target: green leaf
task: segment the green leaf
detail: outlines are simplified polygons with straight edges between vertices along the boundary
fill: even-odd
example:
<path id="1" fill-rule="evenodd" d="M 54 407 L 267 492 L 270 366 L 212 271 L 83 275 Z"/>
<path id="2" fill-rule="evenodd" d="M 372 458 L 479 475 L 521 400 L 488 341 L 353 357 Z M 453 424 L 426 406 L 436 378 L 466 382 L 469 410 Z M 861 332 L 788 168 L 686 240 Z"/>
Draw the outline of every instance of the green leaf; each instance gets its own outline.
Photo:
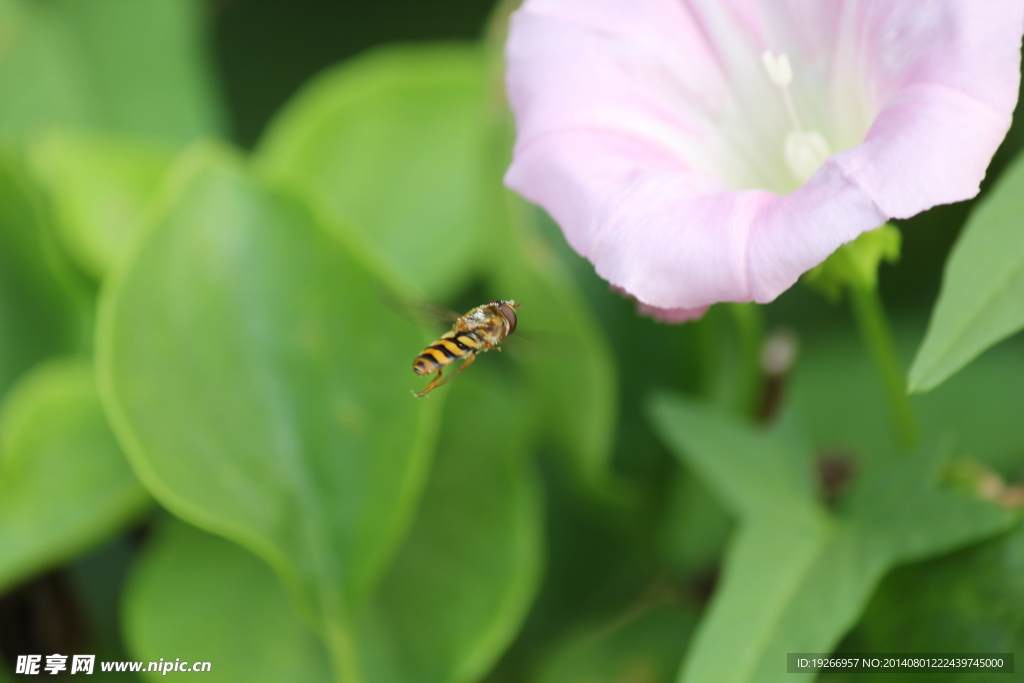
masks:
<path id="1" fill-rule="evenodd" d="M 659 546 L 676 575 L 689 576 L 714 567 L 721 554 L 734 527 L 733 519 L 701 480 L 687 471 L 675 472 L 668 490 L 664 524 L 659 533 Z"/>
<path id="2" fill-rule="evenodd" d="M 144 210 L 153 197 L 173 157 L 173 149 L 143 139 L 64 132 L 52 134 L 39 141 L 33 149 L 33 164 L 36 175 L 48 193 L 57 219 L 57 231 L 65 248 L 83 270 L 100 280 L 124 253 L 133 235 L 138 232 Z"/>
<path id="3" fill-rule="evenodd" d="M 523 418 L 515 403 L 504 397 L 498 377 L 474 367 L 472 376 L 461 377 L 448 403 L 436 461 L 416 519 L 395 562 L 384 579 L 373 602 L 361 622 L 368 664 L 365 679 L 377 683 L 454 683 L 480 680 L 515 636 L 537 589 L 541 569 L 542 539 L 540 497 L 527 444 L 529 435 L 518 428 Z"/>
<path id="4" fill-rule="evenodd" d="M 420 492 L 439 421 L 440 400 L 416 401 L 409 393 L 414 384 L 408 361 L 427 341 L 411 323 L 379 303 L 374 284 L 379 279 L 322 230 L 304 204 L 258 180 L 227 152 L 201 147 L 192 151 L 172 173 L 176 188 L 137 249 L 104 292 L 98 334 L 100 389 L 118 434 L 145 485 L 167 507 L 188 521 L 236 540 L 268 561 L 325 627 L 342 671 L 349 668 L 344 620 L 377 581 L 395 551 Z"/>
<path id="5" fill-rule="evenodd" d="M 623 620 L 581 633 L 558 647 L 544 662 L 534 680 L 538 683 L 669 683 L 674 679 L 688 639 L 692 633 L 696 620 L 692 611 L 673 606 L 662 606 L 640 612 Z"/>
<path id="6" fill-rule="evenodd" d="M 901 247 L 901 234 L 895 226 L 887 223 L 876 229 L 862 234 L 852 241 L 841 246 L 823 262 L 802 276 L 805 283 L 820 292 L 833 303 L 840 299 L 845 288 L 850 286 L 873 291 L 877 286 L 877 273 L 881 262 L 895 263 L 899 259 Z"/>
<path id="7" fill-rule="evenodd" d="M 998 653 L 1016 652 L 1018 660 L 1024 650 L 1024 534 L 1024 527 L 1018 526 L 1011 534 L 939 559 L 898 569 L 883 581 L 850 640 L 862 651 Z M 949 672 L 943 679 L 952 682 L 989 680 L 998 681 L 1005 676 Z M 883 681 L 902 681 L 906 676 L 887 676 L 878 671 L 877 679 Z"/>
<path id="8" fill-rule="evenodd" d="M 205 8 L 199 0 L 106 0 L 37 2 L 30 0 L 0 0 L 0 100 L 6 104 L 0 114 L 0 139 L 18 139 L 53 126 L 68 125 L 122 131 L 181 143 L 220 130 L 221 116 L 210 73 L 202 58 L 204 51 L 203 29 Z"/>
<path id="9" fill-rule="evenodd" d="M 150 537 L 128 580 L 124 597 L 123 628 L 131 657 L 148 662 L 175 657 L 187 662 L 211 662 L 211 670 L 202 677 L 226 683 L 277 683 L 288 680 L 310 683 L 327 683 L 332 680 L 328 656 L 316 633 L 304 624 L 295 611 L 284 588 L 268 566 L 242 548 L 169 517 Z M 143 673 L 146 680 L 164 680 L 162 673 Z"/>
<path id="10" fill-rule="evenodd" d="M 454 389 L 434 467 L 416 519 L 402 547 L 375 594 L 357 619 L 357 654 L 361 670 L 345 681 L 437 683 L 479 681 L 515 635 L 535 592 L 540 568 L 541 537 L 539 499 L 523 435 L 500 427 L 500 419 L 516 425 L 518 413 L 514 405 L 490 389 L 495 384 L 477 374 L 463 378 Z M 158 536 L 134 578 L 126 599 L 126 630 L 136 656 L 153 660 L 171 651 L 185 658 L 211 660 L 226 680 L 324 680 L 326 676 L 311 635 L 288 604 L 283 587 L 261 561 L 236 546 L 174 522 Z M 272 643 L 270 650 L 258 644 Z"/>
<path id="11" fill-rule="evenodd" d="M 84 361 L 64 360 L 44 364 L 20 381 L 9 393 L 0 410 L 0 591 L 39 571 L 57 565 L 96 544 L 131 523 L 148 506 L 150 499 L 134 476 L 107 423 L 94 384 L 92 367 Z"/>
<path id="12" fill-rule="evenodd" d="M 911 391 L 927 391 L 936 387 L 988 348 L 1024 327 L 1024 233 L 1020 229 L 1020 197 L 1024 184 L 1024 156 L 1018 156 L 1017 160 L 1004 172 L 988 195 L 977 204 L 947 260 L 941 289 L 925 336 L 911 367 L 909 381 Z"/>
<path id="13" fill-rule="evenodd" d="M 891 466 L 865 477 L 838 513 L 829 513 L 816 500 L 810 449 L 790 424 L 774 433 L 764 434 L 681 399 L 661 396 L 651 404 L 651 417 L 668 445 L 702 476 L 740 518 L 739 530 L 729 549 L 719 587 L 695 637 L 681 675 L 680 681 L 728 680 L 733 682 L 788 680 L 783 663 L 786 652 L 829 652 L 856 620 L 879 580 L 892 566 L 945 552 L 1005 530 L 1013 520 L 1006 510 L 944 490 L 937 486 L 945 456 L 941 449 L 931 449 L 892 462 Z"/>
<path id="14" fill-rule="evenodd" d="M 80 344 L 83 333 L 81 302 L 76 297 L 63 263 L 58 260 L 44 223 L 36 195 L 26 183 L 24 170 L 4 157 L 0 162 L 0 397 L 22 372 L 49 356 L 73 351 Z"/>
<path id="15" fill-rule="evenodd" d="M 299 187 L 352 244 L 357 244 L 397 277 L 435 301 L 459 292 L 470 276 L 485 266 L 481 249 L 493 224 L 492 208 L 484 191 L 487 130 L 485 113 L 486 63 L 479 47 L 437 45 L 387 48 L 349 62 L 315 79 L 272 123 L 259 149 L 260 161 L 271 173 Z"/>

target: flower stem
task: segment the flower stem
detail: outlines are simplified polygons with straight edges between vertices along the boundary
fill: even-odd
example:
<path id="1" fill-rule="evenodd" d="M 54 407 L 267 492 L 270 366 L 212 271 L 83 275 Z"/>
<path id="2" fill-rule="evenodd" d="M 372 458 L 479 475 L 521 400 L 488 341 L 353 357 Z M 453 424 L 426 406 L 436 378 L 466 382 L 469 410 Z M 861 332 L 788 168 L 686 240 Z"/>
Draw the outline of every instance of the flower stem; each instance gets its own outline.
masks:
<path id="1" fill-rule="evenodd" d="M 362 679 L 350 639 L 336 621 L 326 617 L 325 622 L 324 637 L 333 670 L 338 680 L 355 683 Z"/>
<path id="2" fill-rule="evenodd" d="M 760 307 L 754 304 L 725 303 L 714 306 L 698 324 L 699 335 L 701 392 L 712 405 L 721 410 L 748 419 L 755 415 L 762 380 L 759 363 L 760 348 L 763 341 L 763 322 Z"/>
<path id="3" fill-rule="evenodd" d="M 905 388 L 905 376 L 899 359 L 891 329 L 876 287 L 849 285 L 848 290 L 855 319 L 863 340 L 883 383 L 901 447 L 905 450 L 910 450 L 916 445 L 919 433 L 915 415 Z"/>
<path id="4" fill-rule="evenodd" d="M 741 415 L 749 418 L 756 415 L 764 381 L 760 360 L 765 334 L 765 325 L 761 306 L 753 303 L 729 303 L 738 340 L 737 408 Z"/>

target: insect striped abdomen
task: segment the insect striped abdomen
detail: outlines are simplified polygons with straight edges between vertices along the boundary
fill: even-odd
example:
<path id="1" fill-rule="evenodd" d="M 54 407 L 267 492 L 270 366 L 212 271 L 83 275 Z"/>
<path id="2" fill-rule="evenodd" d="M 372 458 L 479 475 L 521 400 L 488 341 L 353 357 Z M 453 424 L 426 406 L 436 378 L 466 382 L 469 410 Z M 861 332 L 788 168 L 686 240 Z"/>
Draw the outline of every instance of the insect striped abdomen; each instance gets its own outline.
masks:
<path id="1" fill-rule="evenodd" d="M 462 333 L 455 336 L 455 341 L 471 350 L 479 349 L 480 343 L 474 333 Z"/>
<path id="2" fill-rule="evenodd" d="M 465 332 L 461 333 L 449 332 L 425 349 L 414 361 L 413 368 L 417 375 L 422 375 L 434 373 L 458 359 L 473 353 L 480 346 L 479 341 L 472 332 Z"/>

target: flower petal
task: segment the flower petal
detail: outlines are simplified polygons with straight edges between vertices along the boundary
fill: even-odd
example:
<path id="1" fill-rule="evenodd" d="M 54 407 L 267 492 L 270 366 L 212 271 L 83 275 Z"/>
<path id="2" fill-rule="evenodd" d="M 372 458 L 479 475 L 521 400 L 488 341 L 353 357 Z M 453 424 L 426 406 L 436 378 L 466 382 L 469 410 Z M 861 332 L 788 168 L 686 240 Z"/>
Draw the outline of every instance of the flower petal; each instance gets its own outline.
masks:
<path id="1" fill-rule="evenodd" d="M 709 307 L 703 307 L 690 309 L 686 308 L 676 308 L 668 309 L 651 306 L 638 301 L 622 288 L 611 286 L 610 289 L 622 296 L 633 300 L 637 305 L 637 313 L 654 319 L 660 322 L 677 324 L 699 319 L 706 313 Z"/>
<path id="2" fill-rule="evenodd" d="M 640 315 L 647 316 L 661 322 L 677 324 L 699 319 L 707 312 L 708 307 L 704 307 L 693 309 L 678 308 L 672 309 L 666 309 L 649 306 L 642 304 L 638 304 L 637 311 Z"/>
<path id="3" fill-rule="evenodd" d="M 518 121 L 517 150 L 568 130 L 606 131 L 649 145 L 651 150 L 689 168 L 696 169 L 726 180 L 730 187 L 749 186 L 766 175 L 749 161 L 760 157 L 758 130 L 747 125 L 723 59 L 710 44 L 702 27 L 693 22 L 683 4 L 672 0 L 596 0 L 592 5 L 581 0 L 539 0 L 528 2 L 514 15 L 507 47 L 509 95 Z M 764 77 L 759 55 L 750 64 L 763 88 L 763 96 L 778 105 L 765 111 L 770 114 L 760 125 L 784 125 L 785 114 L 771 83 Z M 733 126 L 739 139 L 724 138 L 720 130 L 725 120 L 745 123 Z"/>
<path id="4" fill-rule="evenodd" d="M 648 305 L 664 308 L 698 308 L 719 301 L 770 301 L 842 244 L 894 217 L 906 217 L 934 205 L 973 197 L 991 157 L 1008 128 L 1019 85 L 1020 40 L 1024 27 L 1024 0 L 935 0 L 927 4 L 872 0 L 822 3 L 816 0 L 528 0 L 514 18 L 507 51 L 509 96 L 517 118 L 518 138 L 506 184 L 549 211 L 575 249 L 593 262 L 598 273 Z M 823 98 L 832 111 L 815 111 L 797 89 L 793 97 L 825 131 L 852 147 L 830 157 L 808 182 L 789 194 L 778 195 L 777 171 L 763 161 L 778 153 L 786 118 L 769 78 L 756 71 L 763 49 L 794 50 L 794 81 L 830 89 Z"/>
<path id="5" fill-rule="evenodd" d="M 603 133 L 564 133 L 523 150 L 505 178 L 509 185 L 545 208 L 562 227 L 573 248 L 592 261 L 599 275 L 644 303 L 661 308 L 697 308 L 721 301 L 771 301 L 841 244 L 887 220 L 867 194 L 845 176 L 832 157 L 807 185 L 788 195 L 780 196 L 760 190 L 727 191 L 705 175 L 683 171 L 647 154 L 644 147 Z"/>

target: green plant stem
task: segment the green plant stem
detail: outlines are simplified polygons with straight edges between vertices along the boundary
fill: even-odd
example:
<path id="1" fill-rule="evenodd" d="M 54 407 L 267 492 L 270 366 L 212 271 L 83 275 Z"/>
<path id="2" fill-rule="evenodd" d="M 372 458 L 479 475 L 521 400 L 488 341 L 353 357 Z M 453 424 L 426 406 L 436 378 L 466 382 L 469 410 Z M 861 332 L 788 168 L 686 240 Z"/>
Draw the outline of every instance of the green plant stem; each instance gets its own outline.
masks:
<path id="1" fill-rule="evenodd" d="M 854 316 L 864 342 L 883 383 L 901 447 L 905 450 L 910 450 L 917 444 L 919 433 L 916 418 L 907 393 L 905 377 L 898 355 L 889 323 L 876 287 L 852 285 L 848 289 Z"/>
<path id="2" fill-rule="evenodd" d="M 765 336 L 765 325 L 762 306 L 752 303 L 729 303 L 738 339 L 737 407 L 744 417 L 753 417 L 757 412 L 764 384 L 764 377 L 761 365 L 761 354 Z"/>
<path id="3" fill-rule="evenodd" d="M 336 620 L 328 617 L 325 621 L 324 638 L 336 680 L 348 683 L 358 683 L 362 678 L 350 638 Z"/>
<path id="4" fill-rule="evenodd" d="M 725 303 L 714 306 L 697 324 L 701 374 L 700 379 L 701 392 L 713 404 L 726 411 L 746 419 L 755 416 L 763 381 L 760 360 L 765 328 L 761 306 L 751 303 Z"/>

